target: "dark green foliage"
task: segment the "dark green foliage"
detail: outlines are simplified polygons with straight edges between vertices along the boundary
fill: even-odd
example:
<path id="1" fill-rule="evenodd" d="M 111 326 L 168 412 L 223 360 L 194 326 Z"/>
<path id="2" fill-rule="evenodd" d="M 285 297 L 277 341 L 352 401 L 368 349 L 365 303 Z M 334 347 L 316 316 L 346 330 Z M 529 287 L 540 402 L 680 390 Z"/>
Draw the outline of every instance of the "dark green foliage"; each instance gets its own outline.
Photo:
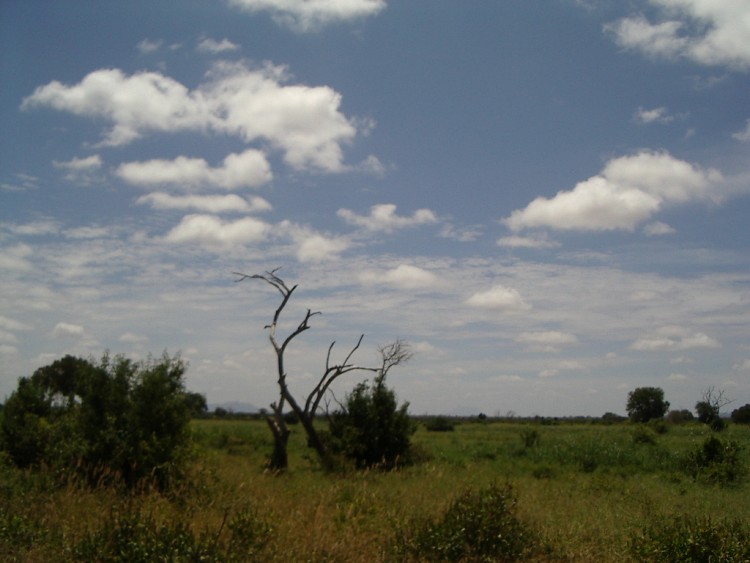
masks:
<path id="1" fill-rule="evenodd" d="M 468 489 L 453 500 L 447 509 L 439 518 L 413 522 L 401 535 L 396 544 L 396 552 L 423 561 L 516 561 L 542 553 L 542 546 L 538 534 L 528 525 L 519 519 L 516 513 L 517 500 L 510 485 L 502 487 L 493 484 L 488 487 L 477 491 Z"/>
<path id="2" fill-rule="evenodd" d="M 634 429 L 632 433 L 633 441 L 636 444 L 641 444 L 652 445 L 656 444 L 656 436 L 653 431 L 644 426 L 640 425 Z"/>
<path id="3" fill-rule="evenodd" d="M 747 404 L 731 412 L 731 417 L 732 421 L 738 424 L 750 424 L 750 404 Z"/>
<path id="4" fill-rule="evenodd" d="M 670 563 L 694 562 L 698 563 L 721 562 L 727 563 L 734 562 L 740 563 L 750 560 L 750 526 L 740 520 L 728 521 L 714 521 L 709 518 L 699 518 L 683 517 L 675 521 L 666 521 L 646 528 L 638 534 L 632 536 L 630 544 L 631 552 L 637 560 Z"/>
<path id="5" fill-rule="evenodd" d="M 676 424 L 681 424 L 693 421 L 695 418 L 692 412 L 687 409 L 683 409 L 681 410 L 675 410 L 669 411 L 666 418 L 669 423 Z"/>
<path id="6" fill-rule="evenodd" d="M 203 394 L 192 392 L 185 392 L 185 400 L 191 417 L 196 418 L 205 417 L 208 413 L 208 407 L 206 398 Z"/>
<path id="7" fill-rule="evenodd" d="M 709 424 L 715 420 L 719 418 L 719 413 L 718 408 L 711 404 L 707 401 L 700 401 L 696 403 L 695 408 L 697 415 L 698 421 L 705 424 Z"/>
<path id="8" fill-rule="evenodd" d="M 69 356 L 39 369 L 29 378 L 20 378 L 17 390 L 8 398 L 0 430 L 0 440 L 11 461 L 20 468 L 46 466 L 61 477 L 84 476 L 94 482 L 101 480 L 118 481 L 130 487 L 145 478 L 152 479 L 160 488 L 168 488 L 170 479 L 176 476 L 188 443 L 189 406 L 183 386 L 183 375 L 187 366 L 178 358 L 170 358 L 165 354 L 161 359 L 137 363 L 120 356 L 112 359 L 106 354 L 99 364 Z"/>
<path id="9" fill-rule="evenodd" d="M 746 476 L 746 469 L 743 464 L 740 454 L 741 450 L 739 444 L 733 441 L 724 441 L 712 435 L 704 441 L 698 448 L 688 454 L 685 465 L 686 471 L 693 477 L 704 482 L 721 485 L 727 485 L 736 484 Z"/>
<path id="10" fill-rule="evenodd" d="M 539 433 L 536 429 L 530 428 L 524 428 L 519 433 L 523 448 L 528 449 L 535 447 L 540 443 L 541 437 Z"/>
<path id="11" fill-rule="evenodd" d="M 436 432 L 449 432 L 455 430 L 455 425 L 453 421 L 447 418 L 442 416 L 432 418 L 428 419 L 424 424 L 426 430 Z"/>
<path id="12" fill-rule="evenodd" d="M 606 424 L 613 424 L 622 422 L 626 420 L 626 417 L 610 412 L 607 412 L 602 416 L 601 421 Z"/>
<path id="13" fill-rule="evenodd" d="M 654 387 L 640 387 L 629 393 L 626 408 L 631 421 L 644 423 L 650 420 L 663 418 L 669 407 L 669 402 L 664 400 L 664 393 L 662 389 Z"/>
<path id="14" fill-rule="evenodd" d="M 389 469 L 408 463 L 412 435 L 417 427 L 408 415 L 408 402 L 398 406 L 396 393 L 385 385 L 385 377 L 381 373 L 370 386 L 367 382 L 359 383 L 347 397 L 342 410 L 335 412 L 330 418 L 328 442 L 331 450 L 334 454 L 339 454 L 353 461 L 358 468 L 379 467 Z"/>

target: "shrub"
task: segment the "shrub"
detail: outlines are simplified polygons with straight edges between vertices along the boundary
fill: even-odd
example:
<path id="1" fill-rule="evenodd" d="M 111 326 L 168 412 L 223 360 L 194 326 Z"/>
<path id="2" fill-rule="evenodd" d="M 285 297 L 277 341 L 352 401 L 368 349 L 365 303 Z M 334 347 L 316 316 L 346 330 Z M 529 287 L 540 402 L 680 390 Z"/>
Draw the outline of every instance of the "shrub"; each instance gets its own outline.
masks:
<path id="1" fill-rule="evenodd" d="M 395 392 L 385 385 L 385 374 L 380 374 L 371 386 L 366 382 L 358 384 L 346 399 L 342 410 L 333 413 L 329 420 L 329 433 L 326 438 L 333 453 L 341 455 L 353 461 L 358 468 L 380 467 L 390 469 L 408 462 L 411 444 L 411 437 L 417 428 L 408 415 L 408 402 L 398 406 Z"/>
<path id="2" fill-rule="evenodd" d="M 539 433 L 536 429 L 530 428 L 525 428 L 520 431 L 519 435 L 524 449 L 529 449 L 535 447 L 540 443 L 541 437 Z"/>
<path id="3" fill-rule="evenodd" d="M 637 560 L 661 562 L 708 562 L 712 561 L 733 562 L 742 562 L 750 560 L 750 526 L 738 520 L 714 522 L 709 518 L 695 518 L 683 517 L 675 522 L 663 522 L 648 527 L 639 533 L 632 536 L 630 542 L 630 550 Z"/>
<path id="4" fill-rule="evenodd" d="M 402 556 L 409 556 L 419 560 L 438 561 L 514 561 L 541 552 L 543 548 L 537 532 L 517 517 L 516 510 L 517 500 L 510 485 L 502 487 L 493 484 L 483 490 L 468 489 L 453 500 L 445 512 L 438 518 L 413 522 L 397 541 L 395 550 Z"/>
<path id="5" fill-rule="evenodd" d="M 693 421 L 695 418 L 693 414 L 690 410 L 686 409 L 680 410 L 673 410 L 668 413 L 666 418 L 669 423 L 676 424 L 681 424 Z"/>
<path id="6" fill-rule="evenodd" d="M 750 424 L 750 404 L 747 404 L 731 412 L 731 418 L 732 421 L 738 424 Z"/>
<path id="7" fill-rule="evenodd" d="M 424 423 L 426 430 L 436 432 L 446 432 L 455 430 L 455 425 L 453 421 L 445 417 L 440 416 L 429 419 Z"/>
<path id="8" fill-rule="evenodd" d="M 227 520 L 219 530 L 194 533 L 185 522 L 158 522 L 151 513 L 126 508 L 123 512 L 113 512 L 96 531 L 87 534 L 68 549 L 71 560 L 88 561 L 240 561 L 253 560 L 264 547 L 272 535 L 272 528 L 248 509 L 243 509 Z M 227 530 L 224 534 L 225 523 Z"/>
<path id="9" fill-rule="evenodd" d="M 656 444 L 656 436 L 654 432 L 648 428 L 640 425 L 633 430 L 632 435 L 633 442 L 637 444 L 641 444 L 652 445 Z"/>
<path id="10" fill-rule="evenodd" d="M 178 476 L 188 448 L 188 426 L 190 415 L 182 380 L 186 367 L 180 359 L 164 355 L 160 361 L 134 362 L 123 357 L 110 358 L 106 354 L 99 364 L 69 356 L 37 370 L 30 378 L 21 378 L 16 391 L 8 398 L 0 430 L 0 440 L 11 461 L 18 467 L 47 467 L 60 477 L 83 475 L 95 483 L 102 479 L 120 481 L 130 487 L 146 478 L 152 479 L 161 488 L 168 488 L 171 480 Z"/>
<path id="11" fill-rule="evenodd" d="M 714 484 L 727 485 L 739 482 L 745 477 L 746 471 L 740 456 L 741 449 L 738 443 L 731 441 L 724 441 L 712 435 L 704 441 L 698 448 L 688 454 L 685 465 L 686 470 L 694 479 Z"/>

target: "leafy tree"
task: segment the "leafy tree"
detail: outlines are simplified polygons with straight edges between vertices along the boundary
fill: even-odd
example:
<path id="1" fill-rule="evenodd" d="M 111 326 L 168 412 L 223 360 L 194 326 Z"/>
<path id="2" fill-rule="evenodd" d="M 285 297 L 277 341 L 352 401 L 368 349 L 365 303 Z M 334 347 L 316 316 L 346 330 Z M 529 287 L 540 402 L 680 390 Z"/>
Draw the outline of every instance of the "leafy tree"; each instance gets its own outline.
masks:
<path id="1" fill-rule="evenodd" d="M 717 391 L 714 387 L 710 387 L 703 393 L 702 400 L 696 403 L 695 408 L 698 415 L 698 420 L 703 423 L 711 426 L 711 428 L 718 431 L 723 429 L 725 425 L 724 421 L 720 418 L 720 409 L 732 402 L 725 397 L 723 389 Z"/>
<path id="2" fill-rule="evenodd" d="M 395 392 L 387 387 L 385 381 L 386 372 L 381 372 L 371 385 L 366 382 L 359 383 L 347 397 L 341 409 L 329 417 L 330 444 L 334 452 L 339 453 L 352 460 L 358 468 L 381 467 L 389 470 L 408 461 L 411 436 L 417 427 L 408 415 L 408 403 L 403 403 L 399 408 Z"/>
<path id="3" fill-rule="evenodd" d="M 98 364 L 88 360 L 67 356 L 35 371 L 32 376 L 20 379 L 16 391 L 7 399 L 5 415 L 0 426 L 0 442 L 12 461 L 19 467 L 47 466 L 62 475 L 79 472 L 93 480 L 105 477 L 119 478 L 129 487 L 144 478 L 152 476 L 160 487 L 167 487 L 187 450 L 189 409 L 183 385 L 183 375 L 187 366 L 178 358 L 171 358 L 165 354 L 159 361 L 134 362 L 121 356 L 111 358 L 106 354 Z"/>
<path id="4" fill-rule="evenodd" d="M 750 424 L 750 404 L 747 404 L 732 411 L 731 416 L 732 421 L 739 424 Z"/>
<path id="5" fill-rule="evenodd" d="M 669 402 L 664 400 L 664 393 L 661 388 L 651 387 L 641 387 L 631 391 L 628 395 L 628 399 L 626 409 L 631 420 L 638 422 L 647 422 L 653 419 L 662 419 L 669 408 Z"/>
<path id="6" fill-rule="evenodd" d="M 206 416 L 208 412 L 208 407 L 205 395 L 194 392 L 185 392 L 185 400 L 189 410 L 191 417 L 198 418 Z"/>

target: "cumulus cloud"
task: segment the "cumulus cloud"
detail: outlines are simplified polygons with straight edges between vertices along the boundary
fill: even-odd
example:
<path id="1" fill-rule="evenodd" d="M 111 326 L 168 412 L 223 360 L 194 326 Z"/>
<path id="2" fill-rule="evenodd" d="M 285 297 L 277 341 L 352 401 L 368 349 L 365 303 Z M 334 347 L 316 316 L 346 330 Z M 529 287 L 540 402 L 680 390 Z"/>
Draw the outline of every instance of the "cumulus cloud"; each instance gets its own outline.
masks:
<path id="1" fill-rule="evenodd" d="M 241 63 L 222 62 L 215 65 L 203 83 L 193 90 L 173 79 L 157 72 L 143 72 L 127 75 L 118 69 L 102 69 L 90 73 L 77 84 L 67 85 L 57 81 L 39 87 L 23 101 L 22 108 L 47 107 L 84 117 L 102 120 L 112 125 L 104 133 L 100 146 L 123 146 L 151 133 L 172 133 L 184 131 L 216 132 L 238 136 L 247 142 L 266 142 L 275 149 L 282 151 L 285 162 L 296 169 L 312 168 L 329 172 L 339 172 L 347 169 L 343 162 L 343 145 L 353 140 L 357 133 L 355 122 L 346 118 L 340 111 L 341 95 L 329 87 L 288 84 L 289 77 L 285 67 L 268 64 L 259 69 L 251 69 Z"/>
<path id="2" fill-rule="evenodd" d="M 357 226 L 369 231 L 373 231 L 392 232 L 399 229 L 426 224 L 434 223 L 438 221 L 433 212 L 427 209 L 419 209 L 410 217 L 405 217 L 396 215 L 396 210 L 397 206 L 393 204 L 379 204 L 371 207 L 370 214 L 366 216 L 359 215 L 352 211 L 347 209 L 339 209 L 337 215 L 350 225 Z"/>
<path id="3" fill-rule="evenodd" d="M 250 13 L 263 12 L 269 12 L 277 23 L 301 32 L 315 31 L 328 24 L 340 23 L 375 15 L 386 7 L 386 0 L 230 0 L 230 4 Z"/>
<path id="4" fill-rule="evenodd" d="M 525 302 L 521 295 L 516 289 L 507 287 L 502 285 L 496 285 L 488 290 L 475 293 L 466 300 L 466 304 L 473 307 L 506 311 L 510 312 L 515 311 L 523 311 L 532 308 L 529 304 Z"/>
<path id="5" fill-rule="evenodd" d="M 367 271 L 360 274 L 359 278 L 362 283 L 369 284 L 384 284 L 393 286 L 402 289 L 414 290 L 423 289 L 428 289 L 435 286 L 438 281 L 437 276 L 431 272 L 415 266 L 407 264 L 401 264 L 395 268 L 383 272 L 371 271 Z"/>
<path id="6" fill-rule="evenodd" d="M 341 253 L 351 246 L 347 239 L 340 237 L 333 237 L 322 234 L 304 226 L 298 225 L 289 221 L 283 221 L 278 226 L 278 233 L 290 237 L 295 245 L 295 254 L 298 260 L 303 263 L 314 263 L 338 259 Z"/>
<path id="7" fill-rule="evenodd" d="M 717 65 L 744 70 L 750 67 L 750 4 L 733 0 L 649 0 L 652 4 L 662 9 L 663 21 L 654 24 L 641 14 L 621 19 L 604 27 L 612 34 L 619 45 L 625 48 L 639 51 L 649 56 L 668 59 L 685 58 L 704 65 Z"/>
<path id="8" fill-rule="evenodd" d="M 547 352 L 555 352 L 560 351 L 561 347 L 574 344 L 578 342 L 577 337 L 573 334 L 557 331 L 536 331 L 534 332 L 523 332 L 516 338 L 516 342 L 523 344 L 533 350 Z"/>
<path id="9" fill-rule="evenodd" d="M 228 155 L 224 160 L 222 166 L 213 168 L 203 159 L 180 156 L 173 160 L 156 159 L 143 162 L 122 163 L 116 170 L 116 174 L 128 183 L 141 186 L 174 185 L 187 189 L 203 186 L 211 186 L 231 190 L 247 187 L 255 187 L 266 183 L 272 179 L 271 169 L 264 153 L 254 149 L 248 149 L 242 153 Z"/>
<path id="10" fill-rule="evenodd" d="M 234 221 L 223 221 L 216 216 L 201 214 L 193 214 L 183 218 L 179 224 L 166 235 L 165 240 L 172 243 L 190 243 L 212 245 L 224 245 L 228 246 L 258 242 L 264 240 L 269 233 L 270 227 L 267 223 L 254 218 L 245 218 Z"/>
<path id="11" fill-rule="evenodd" d="M 272 208 L 270 203 L 261 197 L 254 197 L 248 200 L 235 194 L 215 196 L 201 196 L 197 195 L 175 196 L 162 192 L 156 192 L 139 197 L 135 202 L 140 205 L 150 205 L 153 209 L 168 210 L 182 210 L 191 209 L 213 214 L 228 212 L 243 212 L 247 213 L 267 211 Z"/>
<path id="12" fill-rule="evenodd" d="M 560 191 L 553 198 L 537 197 L 525 209 L 515 211 L 503 221 L 513 232 L 528 228 L 543 227 L 564 230 L 632 230 L 655 214 L 665 204 L 685 203 L 690 201 L 719 199 L 718 187 L 722 181 L 722 176 L 718 171 L 711 169 L 705 170 L 676 158 L 665 152 L 643 151 L 635 155 L 616 158 L 609 161 L 601 173 L 578 184 L 571 191 Z"/>
<path id="13" fill-rule="evenodd" d="M 54 328 L 52 333 L 55 338 L 62 339 L 76 339 L 81 338 L 84 334 L 84 328 L 79 325 L 63 322 L 59 322 Z"/>
<path id="14" fill-rule="evenodd" d="M 653 332 L 641 337 L 631 344 L 631 349 L 642 351 L 680 351 L 697 348 L 716 348 L 720 347 L 720 343 L 712 337 L 700 332 L 695 332 L 681 326 L 670 326 L 662 327 Z"/>
<path id="15" fill-rule="evenodd" d="M 225 38 L 219 41 L 209 38 L 203 38 L 198 42 L 196 49 L 199 52 L 211 54 L 217 54 L 227 52 L 231 52 L 239 50 L 240 46 Z"/>

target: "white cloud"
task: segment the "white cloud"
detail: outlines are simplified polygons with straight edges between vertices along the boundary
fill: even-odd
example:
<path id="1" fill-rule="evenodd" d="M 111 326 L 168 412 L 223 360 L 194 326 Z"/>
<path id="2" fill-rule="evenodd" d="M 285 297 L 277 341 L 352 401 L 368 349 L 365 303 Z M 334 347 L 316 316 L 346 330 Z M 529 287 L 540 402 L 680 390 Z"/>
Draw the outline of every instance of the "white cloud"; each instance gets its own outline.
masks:
<path id="1" fill-rule="evenodd" d="M 689 379 L 685 374 L 677 373 L 671 373 L 667 378 L 668 381 L 677 382 L 685 381 Z"/>
<path id="2" fill-rule="evenodd" d="M 327 237 L 320 234 L 314 234 L 298 241 L 298 246 L 296 254 L 299 261 L 303 263 L 310 262 L 319 262 L 338 259 L 340 253 L 348 248 L 349 243 L 343 239 Z"/>
<path id="3" fill-rule="evenodd" d="M 564 230 L 634 230 L 637 225 L 648 219 L 666 203 L 682 203 L 698 200 L 719 200 L 718 188 L 723 178 L 718 171 L 711 169 L 705 170 L 663 152 L 643 151 L 635 155 L 616 158 L 608 162 L 601 174 L 579 183 L 571 191 L 560 191 L 554 198 L 537 197 L 525 209 L 515 211 L 503 222 L 515 232 L 526 228 L 545 227 Z"/>
<path id="4" fill-rule="evenodd" d="M 136 334 L 132 332 L 126 332 L 121 335 L 118 339 L 119 342 L 130 344 L 142 344 L 149 341 L 148 336 Z"/>
<path id="5" fill-rule="evenodd" d="M 170 210 L 182 210 L 191 209 L 213 214 L 228 212 L 243 212 L 247 213 L 267 211 L 271 209 L 271 204 L 261 197 L 255 196 L 249 200 L 234 194 L 214 196 L 201 196 L 197 195 L 175 196 L 162 192 L 155 192 L 140 197 L 136 200 L 136 204 L 146 204 L 155 209 Z"/>
<path id="6" fill-rule="evenodd" d="M 84 333 L 84 329 L 82 326 L 64 322 L 60 322 L 53 328 L 53 337 L 61 339 L 77 339 L 83 337 Z"/>
<path id="7" fill-rule="evenodd" d="M 53 161 L 53 167 L 67 171 L 65 179 L 71 182 L 86 185 L 88 185 L 97 181 L 97 174 L 101 168 L 103 163 L 101 158 L 98 154 L 83 158 L 74 158 L 69 161 Z"/>
<path id="8" fill-rule="evenodd" d="M 667 19 L 658 23 L 652 23 L 642 15 L 625 18 L 608 25 L 605 29 L 614 34 L 616 42 L 624 48 L 638 50 L 649 56 L 671 59 L 681 57 L 706 65 L 718 65 L 741 69 L 750 68 L 750 5 L 746 2 L 734 0 L 649 0 L 656 6 L 662 8 Z"/>
<path id="9" fill-rule="evenodd" d="M 475 293 L 466 300 L 466 304 L 473 307 L 488 309 L 493 309 L 507 311 L 524 311 L 532 308 L 524 300 L 516 289 L 503 286 L 504 285 L 495 285 L 491 289 Z"/>
<path id="10" fill-rule="evenodd" d="M 289 221 L 283 221 L 278 226 L 277 232 L 291 238 L 295 245 L 295 254 L 298 260 L 303 263 L 315 263 L 338 259 L 340 254 L 350 247 L 350 243 L 347 239 L 340 237 L 331 237 L 317 232 L 307 227 L 295 224 Z"/>
<path id="11" fill-rule="evenodd" d="M 718 341 L 703 333 L 699 332 L 694 332 L 684 327 L 673 325 L 662 327 L 653 332 L 638 339 L 631 345 L 631 349 L 643 351 L 680 351 L 697 348 L 718 348 L 721 346 Z"/>
<path id="12" fill-rule="evenodd" d="M 336 23 L 349 21 L 369 16 L 374 16 L 386 7 L 386 0 L 230 0 L 230 4 L 251 13 L 265 11 L 270 12 L 276 22 L 302 32 L 307 32 L 317 30 L 326 25 Z"/>
<path id="13" fill-rule="evenodd" d="M 191 158 L 180 156 L 173 160 L 164 160 L 156 159 L 143 162 L 122 163 L 116 170 L 116 174 L 128 183 L 141 186 L 166 185 L 175 185 L 188 189 L 207 185 L 230 190 L 246 187 L 255 187 L 266 183 L 272 179 L 271 168 L 263 152 L 253 149 L 248 149 L 242 153 L 229 155 L 224 159 L 222 167 L 211 168 L 203 158 Z"/>
<path id="14" fill-rule="evenodd" d="M 533 237 L 527 237 L 515 235 L 503 237 L 497 240 L 497 245 L 502 247 L 513 248 L 524 248 L 545 249 L 554 248 L 560 246 L 558 242 L 549 240 L 549 239 L 543 236 Z"/>
<path id="15" fill-rule="evenodd" d="M 396 205 L 392 204 L 379 204 L 371 207 L 370 215 L 366 216 L 359 215 L 352 211 L 347 209 L 339 209 L 337 215 L 350 225 L 361 227 L 369 231 L 377 232 L 375 231 L 391 232 L 404 228 L 437 222 L 437 219 L 431 210 L 425 209 L 419 209 L 410 217 L 403 217 L 396 215 Z"/>
<path id="16" fill-rule="evenodd" d="M 368 284 L 381 284 L 381 283 L 408 290 L 429 289 L 437 284 L 438 280 L 437 276 L 431 272 L 415 266 L 407 264 L 401 264 L 395 268 L 382 272 L 370 271 L 366 271 L 360 274 L 359 278 L 361 282 Z"/>
<path id="17" fill-rule="evenodd" d="M 1 315 L 0 316 L 0 329 L 7 331 L 23 331 L 30 330 L 33 328 L 31 326 L 11 318 Z"/>
<path id="18" fill-rule="evenodd" d="M 253 218 L 245 218 L 234 221 L 225 222 L 213 215 L 195 214 L 184 217 L 179 224 L 168 233 L 165 238 L 168 242 L 177 243 L 192 243 L 212 245 L 218 244 L 223 245 L 247 244 L 264 240 L 269 233 L 270 227 L 267 223 Z"/>
<path id="19" fill-rule="evenodd" d="M 674 116 L 670 115 L 665 107 L 659 107 L 648 110 L 641 107 L 639 107 L 634 116 L 634 119 L 638 122 L 646 124 L 655 123 L 669 123 L 674 121 Z"/>
<path id="20" fill-rule="evenodd" d="M 750 141 L 750 119 L 748 119 L 746 123 L 745 129 L 736 133 L 731 136 L 734 138 L 742 142 L 746 142 Z"/>
<path id="21" fill-rule="evenodd" d="M 231 52 L 239 50 L 240 46 L 225 38 L 219 41 L 209 38 L 204 38 L 199 41 L 196 50 L 203 53 L 216 54 L 227 52 Z"/>
<path id="22" fill-rule="evenodd" d="M 672 234 L 676 233 L 676 229 L 665 223 L 658 221 L 647 224 L 644 226 L 643 231 L 645 235 L 652 236 L 659 236 Z"/>
<path id="23" fill-rule="evenodd" d="M 523 332 L 516 338 L 516 342 L 523 344 L 534 350 L 546 352 L 555 352 L 559 351 L 561 347 L 574 344 L 578 342 L 577 337 L 573 334 L 557 331 L 536 331 L 534 332 Z"/>
<path id="24" fill-rule="evenodd" d="M 163 40 L 154 40 L 144 39 L 138 43 L 137 46 L 138 51 L 142 54 L 149 54 L 157 51 L 161 48 L 163 44 Z"/>
<path id="25" fill-rule="evenodd" d="M 0 270 L 7 272 L 13 271 L 18 272 L 28 271 L 33 268 L 32 263 L 26 259 L 34 254 L 31 247 L 25 244 L 18 244 L 8 247 L 0 248 Z"/>
<path id="26" fill-rule="evenodd" d="M 205 82 L 192 91 L 180 82 L 156 72 L 141 72 L 128 76 L 118 69 L 95 70 L 73 86 L 54 81 L 38 88 L 22 102 L 22 109 L 49 107 L 84 117 L 99 119 L 112 123 L 111 129 L 105 131 L 101 146 L 122 146 L 150 133 L 173 133 L 183 131 L 212 131 L 239 136 L 246 142 L 267 141 L 274 148 L 283 152 L 285 162 L 296 169 L 312 168 L 329 172 L 344 172 L 342 145 L 353 140 L 357 133 L 357 127 L 339 111 L 341 95 L 327 86 L 289 85 L 285 67 L 268 64 L 262 68 L 253 70 L 241 63 L 220 62 L 214 65 Z"/>

